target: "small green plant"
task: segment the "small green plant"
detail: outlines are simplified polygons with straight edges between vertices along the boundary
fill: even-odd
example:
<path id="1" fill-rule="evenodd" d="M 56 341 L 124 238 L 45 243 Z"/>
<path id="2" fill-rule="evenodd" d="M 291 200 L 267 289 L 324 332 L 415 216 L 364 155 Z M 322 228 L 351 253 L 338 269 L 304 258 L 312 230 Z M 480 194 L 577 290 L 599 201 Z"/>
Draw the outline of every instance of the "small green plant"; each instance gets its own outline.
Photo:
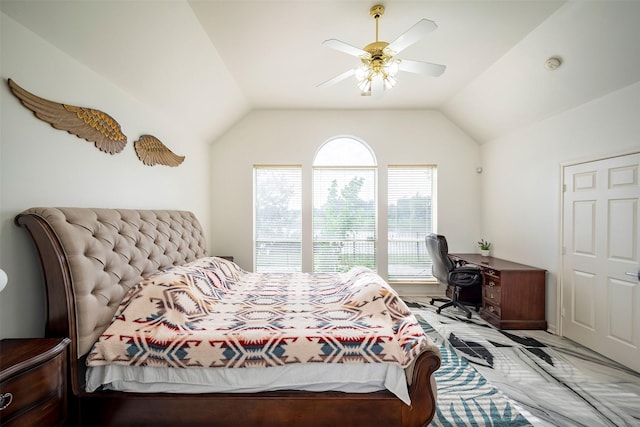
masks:
<path id="1" fill-rule="evenodd" d="M 481 240 L 477 242 L 481 250 L 490 250 L 491 244 L 490 242 L 486 241 L 483 239 L 481 239 Z"/>

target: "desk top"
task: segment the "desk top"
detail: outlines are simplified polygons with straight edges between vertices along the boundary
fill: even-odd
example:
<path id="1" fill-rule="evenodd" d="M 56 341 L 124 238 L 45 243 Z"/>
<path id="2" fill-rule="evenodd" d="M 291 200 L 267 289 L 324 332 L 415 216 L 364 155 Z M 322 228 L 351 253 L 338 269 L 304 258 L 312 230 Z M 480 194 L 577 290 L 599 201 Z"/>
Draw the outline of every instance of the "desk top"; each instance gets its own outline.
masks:
<path id="1" fill-rule="evenodd" d="M 546 271 L 543 269 L 539 269 L 539 268 L 517 263 L 510 261 L 490 256 L 481 256 L 480 254 L 472 253 L 450 253 L 449 255 L 453 258 L 459 259 L 468 263 L 476 265 L 481 267 L 485 267 L 500 271 L 519 270 L 535 270 Z"/>

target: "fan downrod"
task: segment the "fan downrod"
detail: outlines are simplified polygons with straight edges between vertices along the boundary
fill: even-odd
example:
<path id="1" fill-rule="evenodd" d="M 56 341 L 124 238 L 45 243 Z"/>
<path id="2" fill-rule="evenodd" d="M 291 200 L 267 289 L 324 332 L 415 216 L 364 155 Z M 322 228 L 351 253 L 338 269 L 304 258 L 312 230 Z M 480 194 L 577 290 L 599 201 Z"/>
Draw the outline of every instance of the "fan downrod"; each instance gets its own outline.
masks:
<path id="1" fill-rule="evenodd" d="M 373 69 L 379 69 L 391 59 L 393 55 L 389 55 L 383 51 L 389 43 L 378 40 L 378 21 L 385 11 L 385 7 L 379 4 L 371 7 L 370 10 L 370 16 L 376 20 L 376 41 L 369 44 L 362 49 L 370 54 L 371 58 L 362 58 L 362 62 Z"/>

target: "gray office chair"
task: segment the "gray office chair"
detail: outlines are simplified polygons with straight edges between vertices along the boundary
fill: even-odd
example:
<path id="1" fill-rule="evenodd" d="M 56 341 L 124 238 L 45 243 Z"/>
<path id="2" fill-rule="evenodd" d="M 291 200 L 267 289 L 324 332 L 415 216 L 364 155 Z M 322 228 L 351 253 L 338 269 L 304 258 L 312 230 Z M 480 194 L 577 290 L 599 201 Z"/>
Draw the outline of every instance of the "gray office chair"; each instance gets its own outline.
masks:
<path id="1" fill-rule="evenodd" d="M 432 260 L 432 272 L 434 277 L 440 282 L 450 287 L 452 296 L 452 299 L 434 298 L 429 303 L 434 306 L 434 301 L 447 302 L 436 309 L 436 313 L 440 313 L 442 309 L 452 306 L 460 308 L 466 313 L 466 317 L 470 319 L 473 314 L 465 305 L 474 305 L 477 312 L 481 304 L 482 292 L 482 274 L 479 268 L 467 266 L 456 266 L 452 259 L 448 256 L 448 245 L 445 236 L 431 233 L 426 236 L 426 245 Z M 468 290 L 465 297 L 465 301 L 460 300 L 460 293 L 462 289 Z"/>

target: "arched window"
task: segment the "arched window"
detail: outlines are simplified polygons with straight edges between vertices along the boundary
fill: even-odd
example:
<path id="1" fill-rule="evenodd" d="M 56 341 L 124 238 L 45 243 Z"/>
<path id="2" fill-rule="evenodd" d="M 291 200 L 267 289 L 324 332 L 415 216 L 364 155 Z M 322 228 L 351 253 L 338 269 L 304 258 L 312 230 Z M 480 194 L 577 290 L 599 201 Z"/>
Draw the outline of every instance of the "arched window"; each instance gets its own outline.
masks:
<path id="1" fill-rule="evenodd" d="M 365 142 L 352 137 L 341 136 L 332 139 L 324 143 L 317 152 L 313 164 L 313 270 L 322 272 L 345 271 L 357 265 L 376 269 L 377 219 L 376 160 L 372 150 Z"/>
<path id="2" fill-rule="evenodd" d="M 374 154 L 368 145 L 362 141 L 351 137 L 336 137 L 325 142 L 318 150 L 315 156 L 313 166 L 376 166 L 376 160 Z"/>

